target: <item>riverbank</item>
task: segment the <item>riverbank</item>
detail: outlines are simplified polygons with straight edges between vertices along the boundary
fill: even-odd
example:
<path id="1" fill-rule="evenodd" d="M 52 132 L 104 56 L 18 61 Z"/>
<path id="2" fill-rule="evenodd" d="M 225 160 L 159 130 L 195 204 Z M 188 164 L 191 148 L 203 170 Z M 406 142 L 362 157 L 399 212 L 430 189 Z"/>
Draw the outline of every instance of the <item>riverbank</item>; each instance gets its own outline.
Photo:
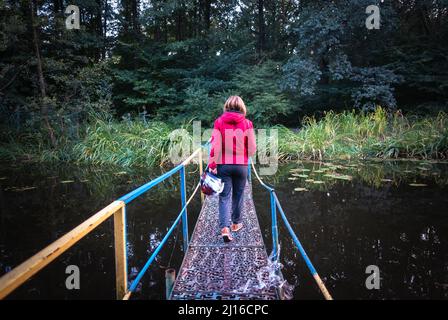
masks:
<path id="1" fill-rule="evenodd" d="M 336 113 L 330 112 L 318 120 L 313 117 L 303 119 L 301 127 L 296 129 L 287 128 L 279 125 L 271 127 L 279 130 L 279 160 L 283 162 L 301 159 L 321 160 L 378 158 L 383 159 L 407 159 L 411 158 L 444 160 L 448 158 L 448 114 L 440 113 L 436 116 L 417 117 L 413 116 L 406 117 L 399 113 L 388 113 L 380 108 L 375 112 L 366 114 L 351 112 Z M 55 148 L 46 143 L 41 134 L 31 133 L 16 135 L 9 134 L 0 146 L 0 160 L 7 161 L 56 162 L 68 162 L 100 165 L 109 164 L 124 166 L 157 166 L 170 165 L 169 154 L 171 146 L 170 135 L 175 129 L 184 129 L 192 135 L 191 125 L 176 126 L 160 122 L 145 122 L 141 120 L 109 121 L 98 119 L 85 126 L 78 141 L 60 138 Z"/>

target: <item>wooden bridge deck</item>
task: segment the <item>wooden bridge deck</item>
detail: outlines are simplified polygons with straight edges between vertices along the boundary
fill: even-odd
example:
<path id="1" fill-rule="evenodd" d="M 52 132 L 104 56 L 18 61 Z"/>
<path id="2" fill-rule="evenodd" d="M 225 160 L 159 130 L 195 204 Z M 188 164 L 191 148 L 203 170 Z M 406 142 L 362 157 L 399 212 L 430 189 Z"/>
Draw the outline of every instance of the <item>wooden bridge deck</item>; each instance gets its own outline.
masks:
<path id="1" fill-rule="evenodd" d="M 224 243 L 219 233 L 218 218 L 218 195 L 206 197 L 197 222 L 187 251 L 175 282 L 171 296 L 172 300 L 206 300 L 210 299 L 235 300 L 273 300 L 278 299 L 277 289 L 269 284 L 269 272 L 268 259 L 253 201 L 250 183 L 247 183 L 244 196 L 243 215 L 244 228 L 240 231 L 233 234 L 234 240 L 229 243 Z"/>

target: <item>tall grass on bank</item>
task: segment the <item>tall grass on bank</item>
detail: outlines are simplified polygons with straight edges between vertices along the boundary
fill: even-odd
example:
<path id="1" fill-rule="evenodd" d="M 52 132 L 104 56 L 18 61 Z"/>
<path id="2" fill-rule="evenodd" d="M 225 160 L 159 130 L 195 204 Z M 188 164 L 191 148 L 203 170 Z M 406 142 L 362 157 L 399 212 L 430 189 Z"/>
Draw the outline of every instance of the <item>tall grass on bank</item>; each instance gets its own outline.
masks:
<path id="1" fill-rule="evenodd" d="M 405 117 L 399 113 L 388 113 L 379 107 L 374 113 L 345 112 L 337 114 L 329 111 L 320 121 L 313 117 L 304 118 L 301 128 L 291 129 L 279 125 L 273 127 L 279 129 L 279 161 L 302 159 L 397 158 L 448 159 L 448 115 L 444 113 L 423 118 L 413 117 Z M 146 122 L 138 119 L 121 121 L 115 120 L 93 119 L 82 129 L 81 139 L 76 140 L 60 137 L 56 148 L 52 148 L 46 141 L 43 133 L 33 132 L 4 136 L 0 145 L 0 160 L 14 161 L 21 160 L 44 162 L 52 162 L 61 161 L 104 165 L 109 164 L 124 166 L 151 166 L 168 164 L 170 150 L 172 145 L 171 138 L 174 129 L 185 129 L 189 134 L 187 138 L 191 140 L 192 127 L 188 124 L 179 127 L 161 122 Z"/>
<path id="2" fill-rule="evenodd" d="M 18 135 L 9 135 L 0 145 L 0 160 L 7 161 L 29 161 L 50 163 L 60 161 L 75 163 L 83 163 L 97 165 L 116 165 L 125 167 L 136 166 L 162 166 L 169 162 L 169 152 L 173 143 L 171 137 L 175 129 L 183 129 L 188 131 L 190 125 L 175 126 L 160 122 L 146 122 L 139 119 L 133 120 L 118 121 L 99 119 L 94 119 L 83 128 L 82 138 L 78 140 L 72 140 L 59 136 L 56 148 L 52 148 L 40 132 L 32 133 L 25 133 Z"/>
<path id="3" fill-rule="evenodd" d="M 318 121 L 313 117 L 304 119 L 302 128 L 296 131 L 291 130 L 282 126 L 276 126 L 279 130 L 279 156 L 280 160 L 305 159 L 335 159 L 364 158 L 374 157 L 381 158 L 401 158 L 446 159 L 448 155 L 448 115 L 440 112 L 436 117 L 428 117 L 422 118 L 412 117 L 406 118 L 399 112 L 391 114 L 379 107 L 374 113 L 367 113 L 345 112 L 337 114 L 330 112 L 326 113 L 324 117 Z"/>
<path id="4" fill-rule="evenodd" d="M 133 121 L 111 122 L 99 120 L 87 128 L 85 138 L 74 146 L 73 150 L 76 155 L 77 161 L 95 164 L 115 164 L 123 166 L 144 165 L 150 166 L 157 165 L 162 165 L 168 160 L 168 156 L 170 140 L 170 135 L 173 130 L 171 126 L 161 122 L 156 122 L 148 124 L 142 121 Z"/>

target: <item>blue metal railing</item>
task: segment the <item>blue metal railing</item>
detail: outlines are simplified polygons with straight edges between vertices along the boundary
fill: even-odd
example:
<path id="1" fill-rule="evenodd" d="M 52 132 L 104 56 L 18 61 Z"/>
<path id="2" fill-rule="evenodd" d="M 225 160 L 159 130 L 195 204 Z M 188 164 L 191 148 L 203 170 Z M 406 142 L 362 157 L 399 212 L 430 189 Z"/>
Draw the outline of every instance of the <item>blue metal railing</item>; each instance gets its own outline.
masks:
<path id="1" fill-rule="evenodd" d="M 128 294 L 134 292 L 142 278 L 161 250 L 178 224 L 182 222 L 183 242 L 183 248 L 186 253 L 189 241 L 188 228 L 188 220 L 187 209 L 188 203 L 186 197 L 186 190 L 185 167 L 187 163 L 184 162 L 162 175 L 118 199 L 127 204 L 152 188 L 178 172 L 180 173 L 180 188 L 182 209 L 160 243 L 149 258 L 129 287 Z M 273 247 L 272 259 L 277 261 L 279 243 L 278 236 L 277 209 L 294 243 L 305 261 L 307 266 L 314 278 L 323 294 L 326 299 L 331 300 L 332 298 L 322 281 L 298 238 L 294 232 L 287 218 L 275 192 L 275 189 L 262 181 L 257 172 L 253 163 L 252 159 L 249 159 L 248 168 L 248 180 L 251 180 L 252 167 L 255 174 L 260 183 L 270 194 L 271 228 Z M 209 142 L 201 146 L 200 152 L 202 152 L 202 148 L 207 146 L 210 153 L 210 144 Z M 127 254 L 126 256 L 126 266 L 127 264 Z"/>
<path id="2" fill-rule="evenodd" d="M 263 182 L 259 176 L 251 159 L 249 159 L 248 173 L 248 177 L 252 176 L 251 175 L 251 166 L 256 176 L 256 177 L 262 186 L 269 192 L 270 196 L 271 220 L 271 230 L 273 245 L 273 249 L 272 258 L 274 261 L 278 259 L 278 249 L 279 243 L 278 239 L 277 208 L 283 221 L 295 245 L 304 259 L 306 264 L 312 275 L 319 287 L 324 296 L 328 300 L 332 300 L 332 298 L 325 286 L 316 270 L 302 245 L 297 236 L 293 230 L 287 218 L 275 192 L 275 189 Z"/>
<path id="3" fill-rule="evenodd" d="M 186 203 L 186 189 L 185 172 L 185 168 L 186 167 L 182 166 L 180 172 L 180 185 L 181 197 L 182 209 L 181 214 L 182 218 L 183 238 L 183 245 L 184 251 L 185 253 L 188 247 L 189 238 L 188 231 L 188 219 Z"/>
<path id="4" fill-rule="evenodd" d="M 187 201 L 185 167 L 188 163 L 188 161 L 184 161 L 169 171 L 134 190 L 118 199 L 119 201 L 123 201 L 126 205 L 141 195 L 178 172 L 180 175 L 180 192 L 182 209 L 169 229 L 157 247 L 153 252 L 143 267 L 129 286 L 127 297 L 128 298 L 130 294 L 134 292 L 142 278 L 157 256 L 165 244 L 176 227 L 180 222 L 182 223 L 183 245 L 184 253 L 187 250 L 189 242 L 188 226 Z M 209 146 L 209 141 L 203 145 L 197 150 L 201 154 L 203 148 Z M 200 154 L 199 159 L 202 161 L 202 157 Z M 126 256 L 126 266 L 127 264 L 127 253 Z M 191 159 L 194 154 L 189 157 Z"/>
<path id="5" fill-rule="evenodd" d="M 122 201 L 126 204 L 130 203 L 133 200 L 154 187 L 179 171 L 183 168 L 183 167 L 182 163 L 169 171 L 156 178 L 125 195 L 117 200 Z"/>
<path id="6" fill-rule="evenodd" d="M 185 169 L 186 165 L 198 154 L 201 165 L 202 161 L 202 148 L 210 145 L 210 141 L 195 150 L 191 156 L 169 171 L 123 196 L 103 209 L 74 229 L 23 263 L 8 274 L 0 278 L 0 298 L 5 296 L 49 263 L 113 214 L 118 224 L 114 228 L 119 230 L 118 234 L 123 236 L 123 241 L 119 241 L 120 260 L 125 264 L 120 266 L 120 274 L 117 278 L 117 296 L 121 299 L 124 292 L 124 299 L 128 299 L 131 293 L 135 291 L 136 287 L 167 241 L 178 224 L 182 222 L 183 240 L 183 248 L 186 253 L 189 242 L 187 206 L 199 188 L 199 183 L 187 201 Z M 175 220 L 157 247 L 153 252 L 127 290 L 127 268 L 128 264 L 126 248 L 127 239 L 126 226 L 126 205 L 155 186 L 177 173 L 180 172 L 180 192 L 182 208 Z M 270 193 L 270 203 L 272 227 L 273 255 L 274 260 L 278 259 L 278 240 L 277 209 L 296 246 L 300 252 L 326 299 L 332 299 L 314 267 L 288 221 L 275 192 L 274 188 L 264 183 L 258 175 L 252 160 L 249 158 L 248 173 L 248 179 L 251 180 L 251 167 L 261 185 Z M 60 251 L 61 243 L 67 247 Z M 123 213 L 121 217 L 119 212 Z"/>

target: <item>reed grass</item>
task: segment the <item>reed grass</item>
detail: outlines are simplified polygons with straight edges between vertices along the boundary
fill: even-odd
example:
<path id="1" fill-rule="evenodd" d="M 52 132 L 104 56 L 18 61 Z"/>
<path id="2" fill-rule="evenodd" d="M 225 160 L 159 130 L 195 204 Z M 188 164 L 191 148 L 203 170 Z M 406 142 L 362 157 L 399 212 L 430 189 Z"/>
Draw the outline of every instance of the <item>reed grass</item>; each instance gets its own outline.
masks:
<path id="1" fill-rule="evenodd" d="M 379 107 L 374 113 L 361 113 L 353 111 L 340 113 L 329 112 L 319 120 L 313 117 L 304 118 L 299 129 L 291 129 L 280 125 L 274 126 L 279 132 L 278 150 L 279 161 L 304 159 L 324 160 L 329 159 L 355 159 L 378 158 L 383 159 L 406 158 L 433 159 L 448 159 L 448 117 L 446 113 L 440 113 L 436 116 L 420 117 L 405 117 L 399 113 L 389 113 Z M 7 161 L 68 162 L 100 165 L 139 166 L 161 166 L 169 164 L 169 156 L 171 145 L 170 138 L 174 129 L 185 129 L 190 135 L 187 139 L 191 139 L 191 127 L 189 123 L 177 126 L 161 122 L 146 122 L 138 119 L 120 121 L 100 118 L 91 120 L 82 130 L 81 138 L 75 141 L 60 136 L 56 149 L 50 147 L 43 133 L 35 132 L 16 135 L 3 135 L 0 147 L 0 160 Z"/>
<path id="2" fill-rule="evenodd" d="M 358 158 L 362 159 L 369 158 L 399 158 L 446 159 L 448 155 L 448 117 L 446 113 L 440 113 L 436 116 L 422 118 L 414 117 L 405 117 L 400 113 L 387 113 L 383 108 L 379 108 L 373 113 L 342 112 L 338 114 L 331 112 L 326 113 L 324 117 L 318 121 L 313 117 L 305 118 L 300 129 L 296 131 L 291 130 L 282 126 L 276 126 L 279 130 L 279 158 L 283 160 L 304 159 L 345 159 Z"/>
<path id="3" fill-rule="evenodd" d="M 147 124 L 142 121 L 107 122 L 102 120 L 98 120 L 87 128 L 85 138 L 74 146 L 73 150 L 76 155 L 76 160 L 80 162 L 85 162 L 95 164 L 113 164 L 124 166 L 146 165 L 147 166 L 162 165 L 168 161 L 168 156 L 170 140 L 170 134 L 174 128 L 164 123 L 158 122 Z"/>

